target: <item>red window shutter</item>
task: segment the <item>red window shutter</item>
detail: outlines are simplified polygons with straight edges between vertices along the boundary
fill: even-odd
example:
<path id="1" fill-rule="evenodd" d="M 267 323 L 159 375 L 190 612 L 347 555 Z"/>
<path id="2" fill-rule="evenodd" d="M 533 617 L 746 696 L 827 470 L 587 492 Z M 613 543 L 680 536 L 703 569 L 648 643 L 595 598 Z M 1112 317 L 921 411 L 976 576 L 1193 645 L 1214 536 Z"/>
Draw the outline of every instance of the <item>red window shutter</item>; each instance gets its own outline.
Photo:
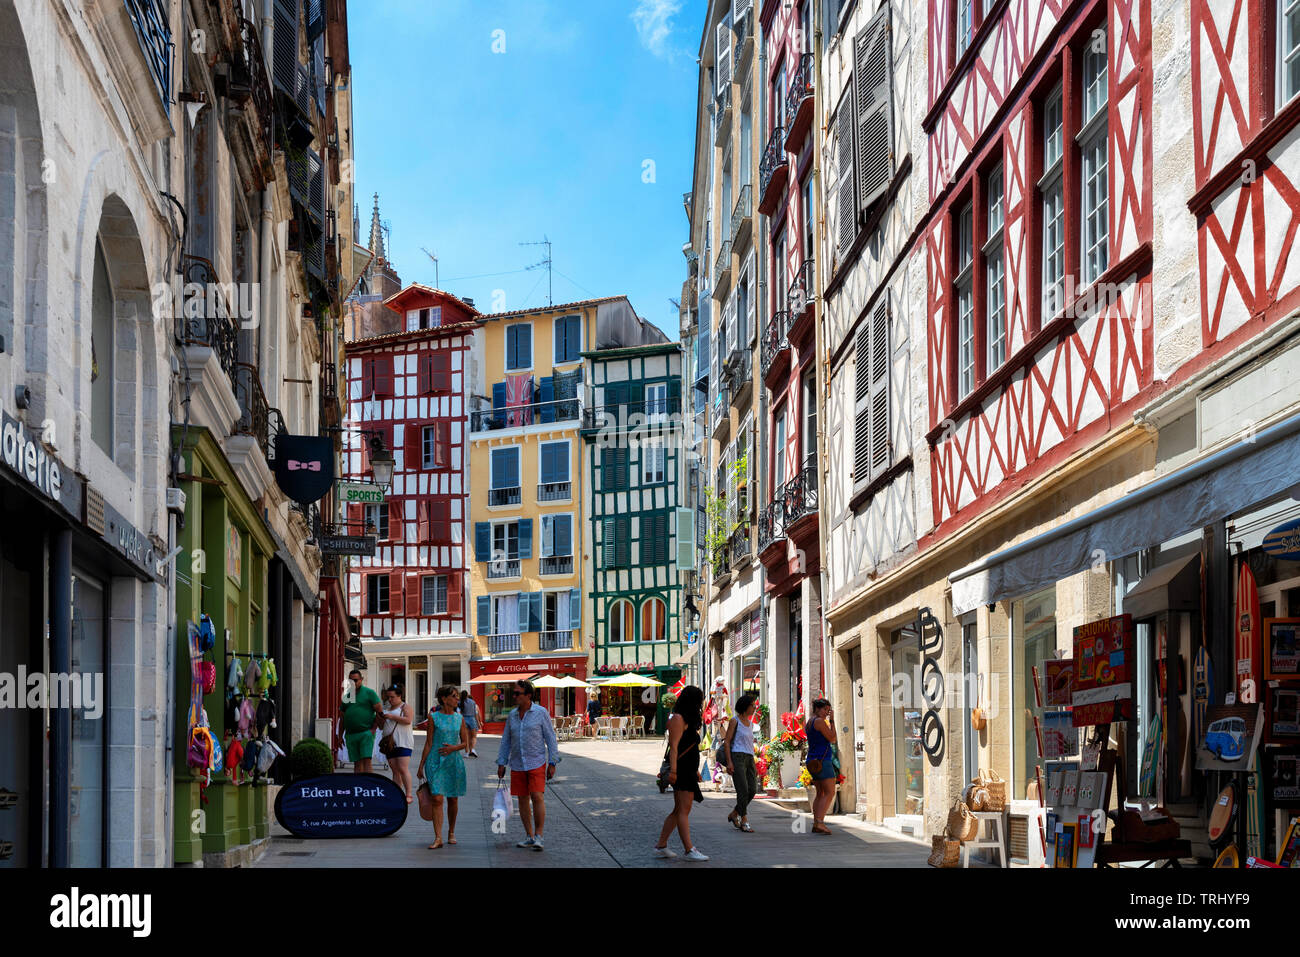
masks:
<path id="1" fill-rule="evenodd" d="M 448 575 L 447 604 L 448 616 L 462 616 L 462 578 L 460 572 L 453 572 Z"/>
<path id="2" fill-rule="evenodd" d="M 401 615 L 403 612 L 403 590 L 402 586 L 403 576 L 401 572 L 392 572 L 389 574 L 390 582 L 389 605 L 389 613 L 393 615 Z"/>
<path id="3" fill-rule="evenodd" d="M 422 595 L 420 574 L 406 574 L 406 587 L 405 612 L 408 617 L 420 616 L 422 612 Z"/>
<path id="4" fill-rule="evenodd" d="M 363 534 L 364 516 L 363 506 L 360 504 L 349 504 L 347 507 L 347 534 L 354 535 Z"/>
<path id="5" fill-rule="evenodd" d="M 433 378 L 432 355 L 428 353 L 421 353 L 418 359 L 418 390 L 420 394 L 427 394 L 433 391 Z"/>
<path id="6" fill-rule="evenodd" d="M 388 398 L 393 397 L 393 358 L 391 354 L 374 358 L 374 394 L 379 397 Z"/>
<path id="7" fill-rule="evenodd" d="M 447 544 L 451 543 L 450 520 L 450 501 L 445 498 L 430 499 L 427 504 L 429 515 L 429 542 L 435 544 Z"/>
<path id="8" fill-rule="evenodd" d="M 451 468 L 451 423 L 445 420 L 441 420 L 435 423 L 434 463 L 436 467 L 443 469 Z"/>
<path id="9" fill-rule="evenodd" d="M 430 534 L 430 501 L 427 499 L 422 499 L 418 501 L 417 510 L 417 541 L 422 544 L 427 544 L 431 541 Z"/>
<path id="10" fill-rule="evenodd" d="M 371 357 L 362 358 L 362 395 L 363 399 L 369 399 L 375 391 L 375 359 Z"/>
<path id="11" fill-rule="evenodd" d="M 405 429 L 405 470 L 416 470 L 423 467 L 423 460 L 422 439 L 423 427 L 421 423 L 407 422 Z"/>
<path id="12" fill-rule="evenodd" d="M 389 539 L 393 541 L 401 541 L 405 538 L 403 526 L 404 510 L 402 500 L 389 500 L 388 504 L 389 510 Z"/>
<path id="13" fill-rule="evenodd" d="M 359 434 L 360 448 L 360 472 L 363 479 L 371 471 L 369 447 L 369 436 L 364 434 Z"/>
<path id="14" fill-rule="evenodd" d="M 431 391 L 445 393 L 451 391 L 450 380 L 450 354 L 444 351 L 438 351 L 431 355 Z"/>

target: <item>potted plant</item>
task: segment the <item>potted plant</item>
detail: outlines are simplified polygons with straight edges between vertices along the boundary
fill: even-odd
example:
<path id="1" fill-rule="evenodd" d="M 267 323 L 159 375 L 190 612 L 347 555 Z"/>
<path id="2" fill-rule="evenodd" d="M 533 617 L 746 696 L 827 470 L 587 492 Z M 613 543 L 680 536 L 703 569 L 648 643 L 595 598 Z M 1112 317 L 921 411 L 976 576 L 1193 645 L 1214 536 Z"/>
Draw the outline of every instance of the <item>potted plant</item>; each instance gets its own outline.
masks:
<path id="1" fill-rule="evenodd" d="M 328 746 L 317 738 L 306 738 L 299 741 L 291 750 L 289 757 L 290 772 L 293 779 L 297 779 L 333 773 L 333 757 Z"/>

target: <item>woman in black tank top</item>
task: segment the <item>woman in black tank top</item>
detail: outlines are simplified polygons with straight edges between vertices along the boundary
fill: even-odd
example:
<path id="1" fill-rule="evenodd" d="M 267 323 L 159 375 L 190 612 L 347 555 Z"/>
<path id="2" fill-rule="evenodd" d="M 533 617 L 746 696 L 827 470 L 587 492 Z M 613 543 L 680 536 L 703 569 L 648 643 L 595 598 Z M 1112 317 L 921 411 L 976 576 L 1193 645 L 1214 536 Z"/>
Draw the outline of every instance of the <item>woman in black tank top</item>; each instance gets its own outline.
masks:
<path id="1" fill-rule="evenodd" d="M 699 784 L 700 733 L 704 695 L 700 687 L 688 686 L 681 692 L 669 722 L 669 746 L 665 756 L 669 764 L 669 781 L 674 791 L 674 807 L 665 819 L 655 850 L 656 857 L 669 858 L 678 856 L 666 847 L 671 834 L 676 829 L 686 852 L 685 859 L 693 861 L 709 860 L 691 842 L 688 817 L 694 802 L 703 802 L 703 796 Z"/>

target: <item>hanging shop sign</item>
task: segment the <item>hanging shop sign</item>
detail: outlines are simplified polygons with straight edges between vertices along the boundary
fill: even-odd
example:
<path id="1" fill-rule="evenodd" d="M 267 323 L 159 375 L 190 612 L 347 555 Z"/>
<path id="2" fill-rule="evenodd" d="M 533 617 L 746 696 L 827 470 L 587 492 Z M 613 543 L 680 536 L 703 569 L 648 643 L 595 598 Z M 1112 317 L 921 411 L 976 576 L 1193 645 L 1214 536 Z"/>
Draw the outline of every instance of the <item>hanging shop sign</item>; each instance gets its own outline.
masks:
<path id="1" fill-rule="evenodd" d="M 0 409 L 0 462 L 19 479 L 21 483 L 57 506 L 70 517 L 80 520 L 82 509 L 83 483 L 75 473 L 42 445 L 36 432 L 26 430 L 26 425 Z"/>
<path id="2" fill-rule="evenodd" d="M 287 435 L 276 436 L 274 470 L 278 487 L 293 501 L 306 505 L 319 501 L 330 489 L 335 480 L 333 440 L 329 436 Z"/>
<path id="3" fill-rule="evenodd" d="M 1133 658 L 1133 624 L 1131 615 L 1120 615 L 1075 627 L 1073 634 L 1074 664 L 1072 701 L 1072 718 L 1075 728 L 1132 719 L 1134 714 L 1131 671 Z"/>
<path id="4" fill-rule="evenodd" d="M 158 564 L 159 558 L 152 543 L 146 535 L 135 527 L 110 504 L 103 502 L 104 525 L 101 536 L 105 542 L 135 568 L 154 580 L 158 579 Z"/>
<path id="5" fill-rule="evenodd" d="M 376 536 L 363 536 L 329 535 L 322 534 L 319 539 L 321 555 L 347 555 L 370 556 L 375 555 L 376 541 Z"/>
<path id="6" fill-rule="evenodd" d="M 375 484 L 342 482 L 338 486 L 339 497 L 343 504 L 383 504 L 385 500 L 385 493 L 381 487 Z"/>
<path id="7" fill-rule="evenodd" d="M 294 836 L 304 838 L 335 838 L 384 837 L 396 832 L 405 823 L 408 807 L 404 790 L 382 775 L 364 774 L 326 775 L 300 780 L 281 788 L 275 800 L 274 810 L 277 821 Z"/>
<path id="8" fill-rule="evenodd" d="M 1294 519 L 1280 525 L 1268 533 L 1263 540 L 1263 548 L 1265 552 L 1278 558 L 1290 561 L 1300 561 L 1300 519 Z"/>

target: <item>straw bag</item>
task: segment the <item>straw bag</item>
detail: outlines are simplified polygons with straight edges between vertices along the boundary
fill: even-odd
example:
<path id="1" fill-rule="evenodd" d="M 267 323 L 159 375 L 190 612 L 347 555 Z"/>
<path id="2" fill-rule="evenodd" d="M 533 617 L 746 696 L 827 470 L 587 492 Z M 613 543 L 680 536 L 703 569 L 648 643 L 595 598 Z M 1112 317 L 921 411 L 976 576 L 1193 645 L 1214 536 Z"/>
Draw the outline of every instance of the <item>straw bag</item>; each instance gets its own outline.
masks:
<path id="1" fill-rule="evenodd" d="M 932 851 L 927 862 L 931 866 L 938 868 L 954 868 L 958 866 L 960 854 L 960 841 L 952 840 L 945 831 L 945 835 L 936 835 L 932 837 Z"/>
<path id="2" fill-rule="evenodd" d="M 973 783 L 963 788 L 962 799 L 972 812 L 979 812 L 988 810 L 989 794 L 987 787 Z"/>
<path id="3" fill-rule="evenodd" d="M 958 801 L 952 807 L 948 815 L 947 833 L 959 842 L 970 841 L 977 837 L 979 830 L 979 821 L 964 802 Z"/>
<path id="4" fill-rule="evenodd" d="M 988 797 L 982 810 L 991 811 L 1002 811 L 1006 809 L 1007 797 L 1007 782 L 993 769 L 986 770 L 980 769 L 972 783 L 979 788 L 983 788 L 987 791 Z"/>
<path id="5" fill-rule="evenodd" d="M 970 719 L 973 730 L 977 732 L 985 730 L 987 722 L 985 711 L 980 705 L 980 692 L 977 685 L 975 706 L 971 709 Z"/>

